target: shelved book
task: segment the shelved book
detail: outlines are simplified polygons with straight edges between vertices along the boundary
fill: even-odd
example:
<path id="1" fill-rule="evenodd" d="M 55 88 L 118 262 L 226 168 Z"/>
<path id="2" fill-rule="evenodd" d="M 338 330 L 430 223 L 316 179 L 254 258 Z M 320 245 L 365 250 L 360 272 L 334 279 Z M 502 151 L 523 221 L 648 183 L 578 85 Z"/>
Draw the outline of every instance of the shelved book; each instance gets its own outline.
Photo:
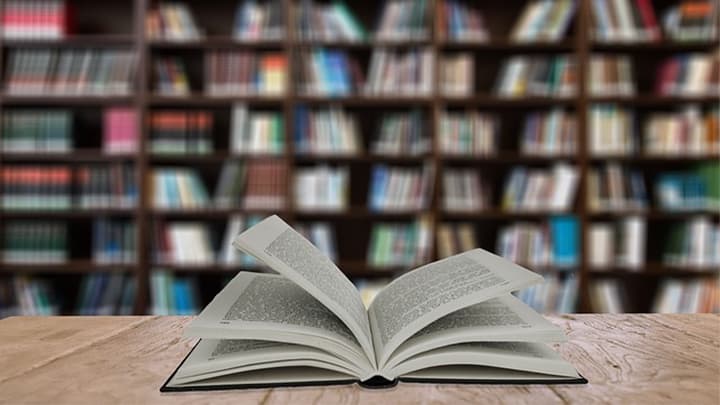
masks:
<path id="1" fill-rule="evenodd" d="M 372 169 L 368 201 L 369 210 L 382 212 L 422 210 L 426 208 L 431 200 L 434 177 L 434 167 L 426 163 L 423 167 L 388 166 L 380 163 Z"/>
<path id="2" fill-rule="evenodd" d="M 184 62 L 181 58 L 177 57 L 163 56 L 165 57 L 158 57 L 153 61 L 155 78 L 154 76 L 155 90 L 159 95 L 168 96 L 185 96 L 189 95 L 191 90 Z"/>
<path id="3" fill-rule="evenodd" d="M 258 3 L 256 0 L 244 0 L 238 3 L 235 15 L 235 21 L 233 27 L 233 37 L 238 40 L 243 41 L 263 41 L 278 40 L 282 39 L 285 34 L 285 14 L 284 5 L 282 0 L 269 0 Z"/>
<path id="4" fill-rule="evenodd" d="M 647 227 L 646 220 L 639 216 L 629 216 L 610 222 L 592 222 L 586 230 L 586 251 L 589 266 L 594 270 L 618 268 L 634 270 L 640 270 L 646 261 L 646 233 Z"/>
<path id="5" fill-rule="evenodd" d="M 589 287 L 591 304 L 594 312 L 603 313 L 623 313 L 628 312 L 632 309 L 629 306 L 628 293 L 625 287 L 620 280 L 612 279 L 595 280 Z"/>
<path id="6" fill-rule="evenodd" d="M 101 209 L 105 208 L 126 209 L 136 207 L 139 194 L 136 179 L 136 168 L 130 164 L 85 164 L 77 167 L 75 173 L 75 206 L 82 209 Z"/>
<path id="7" fill-rule="evenodd" d="M 0 318 L 12 316 L 28 316 L 57 315 L 60 311 L 59 303 L 49 280 L 25 276 L 15 276 L 11 278 L 0 279 Z"/>
<path id="8" fill-rule="evenodd" d="M 696 216 L 682 222 L 672 224 L 666 237 L 663 252 L 663 263 L 669 266 L 678 266 L 702 269 L 717 269 L 720 264 L 720 231 L 720 225 L 706 216 Z"/>
<path id="9" fill-rule="evenodd" d="M 705 210 L 711 211 L 720 209 L 720 164 L 716 162 L 697 163 L 693 168 L 682 171 L 663 172 L 656 177 L 655 192 L 657 204 L 660 209 L 671 211 L 682 211 Z"/>
<path id="10" fill-rule="evenodd" d="M 283 53 L 271 51 L 265 52 L 255 52 L 231 50 L 214 50 L 206 52 L 205 59 L 205 72 L 204 83 L 206 95 L 213 97 L 253 96 L 262 96 L 275 97 L 285 94 L 287 85 L 288 61 Z"/>
<path id="11" fill-rule="evenodd" d="M 233 154 L 243 155 L 246 154 L 252 155 L 256 154 L 279 155 L 283 153 L 285 149 L 285 135 L 284 120 L 282 114 L 278 111 L 264 111 L 250 110 L 246 104 L 234 104 L 232 110 L 230 128 L 230 149 Z"/>
<path id="12" fill-rule="evenodd" d="M 441 153 L 448 156 L 489 156 L 496 153 L 501 123 L 499 117 L 491 113 L 476 111 L 442 111 L 438 120 L 437 140 Z"/>
<path id="13" fill-rule="evenodd" d="M 107 154 L 131 154 L 137 151 L 139 143 L 138 115 L 137 110 L 127 107 L 112 107 L 103 110 L 103 152 Z"/>
<path id="14" fill-rule="evenodd" d="M 391 268 L 407 268 L 428 262 L 431 254 L 433 234 L 429 218 L 422 216 L 414 222 L 402 223 L 398 222 L 394 223 L 390 222 L 374 224 L 370 235 L 370 241 L 368 245 L 367 262 L 370 267 L 378 269 Z"/>
<path id="15" fill-rule="evenodd" d="M 652 42 L 661 40 L 661 32 L 651 0 L 592 0 L 593 34 L 595 40 L 602 42 Z"/>
<path id="16" fill-rule="evenodd" d="M 167 110 L 156 110 L 151 112 L 149 117 L 150 135 L 149 149 L 151 153 L 160 155 L 211 154 L 214 150 L 213 141 L 214 117 L 212 111 L 202 110 L 189 111 Z"/>
<path id="17" fill-rule="evenodd" d="M 441 258 L 446 258 L 460 253 L 464 251 L 475 249 L 479 246 L 474 228 L 474 224 L 467 222 L 462 222 L 458 223 L 443 223 L 438 225 L 436 237 L 437 255 Z"/>
<path id="18" fill-rule="evenodd" d="M 587 76 L 587 87 L 591 96 L 632 96 L 636 93 L 632 62 L 629 56 L 622 55 L 593 54 L 590 59 L 589 73 Z"/>
<path id="19" fill-rule="evenodd" d="M 296 37 L 304 41 L 316 41 L 331 42 L 335 41 L 354 42 L 361 42 L 367 40 L 368 35 L 363 25 L 354 15 L 345 1 L 336 1 L 326 4 L 312 0 L 300 0 L 295 7 L 296 29 Z"/>
<path id="20" fill-rule="evenodd" d="M 338 97 L 347 96 L 358 93 L 365 81 L 363 73 L 357 60 L 348 55 L 345 51 L 337 49 L 319 47 L 306 50 L 299 51 L 294 68 L 295 80 L 299 94 L 307 96 L 315 96 Z"/>
<path id="21" fill-rule="evenodd" d="M 430 7 L 430 3 L 426 0 L 390 0 L 384 3 L 384 7 L 378 24 L 375 31 L 375 38 L 379 40 L 388 41 L 401 41 L 424 40 L 429 39 L 431 22 L 430 21 L 431 12 Z"/>
<path id="22" fill-rule="evenodd" d="M 16 220 L 9 220 L 4 223 L 3 231 L 2 262 L 9 263 L 53 264 L 66 262 L 69 258 L 68 243 L 68 230 L 66 222 L 54 221 Z"/>
<path id="23" fill-rule="evenodd" d="M 2 116 L 2 140 L 0 144 L 3 152 L 8 153 L 67 153 L 73 149 L 73 129 L 74 121 L 71 111 L 64 109 L 11 109 L 4 112 Z"/>
<path id="24" fill-rule="evenodd" d="M 575 114 L 560 108 L 555 108 L 549 111 L 533 112 L 526 116 L 520 141 L 520 151 L 523 156 L 566 156 L 575 154 L 578 148 L 578 132 L 577 119 Z"/>
<path id="25" fill-rule="evenodd" d="M 573 56 L 562 55 L 553 57 L 541 56 L 513 56 L 507 59 L 502 63 L 499 74 L 496 79 L 494 93 L 501 97 L 557 97 L 564 98 L 571 97 L 576 93 L 577 81 L 577 66 Z"/>
<path id="26" fill-rule="evenodd" d="M 153 168 L 150 174 L 151 178 L 150 183 L 152 199 L 152 204 L 155 208 L 166 209 L 188 209 L 207 208 L 210 202 L 209 197 L 204 184 L 196 171 L 186 168 Z"/>
<path id="27" fill-rule="evenodd" d="M 631 110 L 615 104 L 595 104 L 590 107 L 588 114 L 589 128 L 589 151 L 594 156 L 625 156 L 630 155 L 636 152 L 638 148 L 638 141 L 636 137 L 636 124 L 635 113 Z"/>
<path id="28" fill-rule="evenodd" d="M 82 277 L 76 302 L 75 315 L 132 315 L 134 306 L 137 284 L 133 275 L 116 272 L 109 273 L 89 274 Z"/>
<path id="29" fill-rule="evenodd" d="M 544 210 L 556 212 L 570 210 L 575 200 L 579 175 L 576 167 L 565 163 L 555 164 L 551 169 L 529 168 L 521 166 L 512 169 L 505 184 L 501 204 L 504 211 L 533 211 Z"/>
<path id="30" fill-rule="evenodd" d="M 445 0 L 440 1 L 436 12 L 438 15 L 438 27 L 439 37 L 443 40 L 449 42 L 474 43 L 482 43 L 490 40 L 490 35 L 485 24 L 485 18 L 480 10 L 471 6 L 471 2 L 467 2 L 455 0 Z"/>
<path id="31" fill-rule="evenodd" d="M 71 208 L 73 204 L 72 189 L 72 171 L 70 167 L 65 165 L 45 165 L 41 166 L 31 165 L 4 165 L 0 170 L 0 179 L 3 183 L 0 195 L 2 199 L 2 208 L 6 210 L 66 210 Z"/>
<path id="32" fill-rule="evenodd" d="M 364 94 L 372 96 L 386 96 L 390 95 L 411 96 L 428 96 L 432 91 L 432 84 L 434 80 L 434 58 L 431 50 L 426 47 L 415 47 L 398 49 L 386 48 L 378 48 L 374 49 L 371 57 L 366 81 L 364 85 Z"/>
<path id="33" fill-rule="evenodd" d="M 133 50 L 111 49 L 27 49 L 20 48 L 8 50 L 7 63 L 4 85 L 8 94 L 13 95 L 38 96 L 129 96 L 134 89 L 136 61 L 136 54 Z"/>
<path id="34" fill-rule="evenodd" d="M 200 306 L 200 296 L 196 278 L 189 276 L 177 276 L 170 272 L 156 269 L 151 272 L 150 279 L 150 289 L 152 302 L 150 312 L 155 315 L 195 315 L 199 312 Z"/>
<path id="35" fill-rule="evenodd" d="M 718 97 L 720 93 L 720 54 L 716 50 L 711 53 L 705 54 L 701 53 L 678 55 L 668 59 L 659 67 L 655 86 L 656 93 L 665 96 L 701 96 Z"/>
<path id="36" fill-rule="evenodd" d="M 33 40 L 44 39 L 50 39 L 59 40 L 64 38 L 71 29 L 71 17 L 73 13 L 71 5 L 65 0 L 7 0 L 3 3 L 0 18 L 1 37 L 8 39 L 29 39 Z"/>
<path id="37" fill-rule="evenodd" d="M 580 261 L 580 255 L 578 246 L 579 232 L 579 224 L 576 216 L 566 215 L 550 217 L 545 223 L 520 222 L 503 227 L 499 230 L 496 251 L 498 255 L 511 261 L 532 267 L 572 268 L 578 265 Z"/>
<path id="38" fill-rule="evenodd" d="M 283 209 L 286 203 L 287 185 L 287 170 L 286 165 L 283 161 L 263 160 L 249 161 L 245 163 L 235 160 L 224 162 L 213 197 L 213 202 L 217 208 L 239 208 L 264 210 Z"/>
<path id="39" fill-rule="evenodd" d="M 93 223 L 92 255 L 94 263 L 103 264 L 131 264 L 135 263 L 137 256 L 136 234 L 137 230 L 135 223 L 128 220 L 106 219 L 97 219 Z"/>
<path id="40" fill-rule="evenodd" d="M 394 281 L 378 293 L 370 307 L 366 309 L 356 288 L 330 260 L 299 234 L 274 215 L 235 238 L 234 246 L 254 255 L 280 275 L 241 272 L 227 285 L 186 329 L 185 335 L 202 339 L 162 387 L 161 391 L 203 390 L 288 385 L 359 383 L 371 387 L 389 387 L 398 382 L 463 382 L 586 383 L 575 369 L 544 344 L 566 340 L 562 330 L 550 323 L 512 296 L 511 292 L 540 282 L 542 277 L 482 250 L 477 249 L 421 267 Z"/>
<path id="41" fill-rule="evenodd" d="M 458 97 L 466 97 L 472 95 L 475 89 L 475 61 L 473 55 L 468 52 L 457 53 L 444 55 L 440 61 L 440 73 L 439 84 L 440 90 L 445 96 Z"/>
<path id="42" fill-rule="evenodd" d="M 313 167 L 300 167 L 295 169 L 295 181 L 294 185 L 295 205 L 296 209 L 300 211 L 313 211 L 336 212 L 342 211 L 346 209 L 348 205 L 350 181 L 350 172 L 349 168 L 345 166 L 339 167 L 332 167 L 325 165 L 321 165 Z"/>
<path id="43" fill-rule="evenodd" d="M 244 215 L 234 214 L 229 217 L 223 235 L 222 244 L 218 253 L 217 262 L 222 265 L 229 266 L 241 266 L 245 268 L 255 268 L 259 266 L 259 262 L 252 256 L 239 251 L 232 247 L 232 240 L 238 234 L 260 222 L 263 217 L 256 215 Z"/>
<path id="44" fill-rule="evenodd" d="M 199 222 L 156 222 L 153 234 L 153 248 L 155 263 L 159 265 L 194 266 L 211 265 L 215 263 L 215 252 L 212 245 L 211 234 L 207 226 Z"/>
<path id="45" fill-rule="evenodd" d="M 667 37 L 675 41 L 681 42 L 690 41 L 705 41 L 717 39 L 718 31 L 718 20 L 720 16 L 720 7 L 716 0 L 682 0 L 668 10 L 663 17 L 663 25 L 664 31 Z"/>
<path id="46" fill-rule="evenodd" d="M 517 297 L 523 302 L 537 312 L 546 313 L 554 313 L 563 314 L 576 312 L 579 287 L 578 277 L 573 273 L 562 274 L 557 272 L 543 275 L 545 281 L 541 284 L 537 284 L 520 291 L 516 293 Z"/>
<path id="47" fill-rule="evenodd" d="M 489 182 L 475 169 L 456 168 L 454 169 L 448 168 L 443 172 L 442 189 L 442 196 L 443 208 L 449 212 L 478 212 L 490 208 L 492 201 Z"/>
<path id="48" fill-rule="evenodd" d="M 640 171 L 628 168 L 614 162 L 610 162 L 597 167 L 591 168 L 587 175 L 586 192 L 587 205 L 590 210 L 595 212 L 610 211 L 645 210 L 648 206 L 648 200 L 644 177 Z"/>
<path id="49" fill-rule="evenodd" d="M 376 138 L 372 140 L 370 149 L 373 155 L 384 156 L 417 156 L 429 153 L 431 149 L 431 141 L 428 131 L 428 116 L 418 109 L 413 109 L 406 112 L 390 112 L 382 114 L 378 125 Z"/>
<path id="50" fill-rule="evenodd" d="M 706 280 L 687 280 L 669 279 L 663 280 L 657 293 L 653 305 L 653 312 L 662 313 L 716 313 L 720 312 L 720 291 L 717 278 L 710 278 Z"/>
<path id="51" fill-rule="evenodd" d="M 175 1 L 170 2 L 160 2 L 154 7 L 147 11 L 145 23 L 145 31 L 148 38 L 157 40 L 178 41 L 198 40 L 204 37 L 204 32 L 197 25 L 194 20 L 193 13 L 187 4 Z"/>
<path id="52" fill-rule="evenodd" d="M 577 6 L 577 0 L 534 0 L 526 4 L 518 19 L 510 33 L 511 40 L 515 42 L 555 42 L 561 40 L 567 33 L 574 17 Z"/>
<path id="53" fill-rule="evenodd" d="M 295 108 L 294 145 L 296 155 L 359 155 L 363 149 L 360 124 L 355 114 L 350 113 L 345 110 L 335 106 L 324 108 L 310 108 L 304 104 Z"/>
<path id="54" fill-rule="evenodd" d="M 644 122 L 643 131 L 645 153 L 649 155 L 674 156 L 701 155 L 711 153 L 720 153 L 720 103 L 710 108 L 703 114 L 698 105 L 689 105 L 676 112 L 654 112 L 649 115 Z"/>

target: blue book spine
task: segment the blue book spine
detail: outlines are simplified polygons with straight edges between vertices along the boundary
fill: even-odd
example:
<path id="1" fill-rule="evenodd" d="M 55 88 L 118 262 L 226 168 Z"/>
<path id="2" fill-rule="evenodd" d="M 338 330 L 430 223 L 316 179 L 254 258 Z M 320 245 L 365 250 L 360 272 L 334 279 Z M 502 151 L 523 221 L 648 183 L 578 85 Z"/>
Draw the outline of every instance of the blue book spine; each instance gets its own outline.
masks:
<path id="1" fill-rule="evenodd" d="M 294 135 L 295 143 L 297 146 L 297 151 L 303 153 L 309 151 L 309 133 L 307 133 L 309 125 L 309 114 L 308 109 L 304 106 L 297 106 L 295 112 L 295 128 Z"/>
<path id="2" fill-rule="evenodd" d="M 376 166 L 373 170 L 372 177 L 372 181 L 370 193 L 370 206 L 371 210 L 377 211 L 382 209 L 382 203 L 384 198 L 383 193 L 385 188 L 385 184 L 384 184 L 387 180 L 387 168 L 384 166 Z"/>
<path id="3" fill-rule="evenodd" d="M 551 232 L 553 243 L 553 257 L 556 265 L 566 267 L 575 266 L 579 263 L 578 240 L 578 220 L 573 216 L 557 216 L 550 219 Z"/>

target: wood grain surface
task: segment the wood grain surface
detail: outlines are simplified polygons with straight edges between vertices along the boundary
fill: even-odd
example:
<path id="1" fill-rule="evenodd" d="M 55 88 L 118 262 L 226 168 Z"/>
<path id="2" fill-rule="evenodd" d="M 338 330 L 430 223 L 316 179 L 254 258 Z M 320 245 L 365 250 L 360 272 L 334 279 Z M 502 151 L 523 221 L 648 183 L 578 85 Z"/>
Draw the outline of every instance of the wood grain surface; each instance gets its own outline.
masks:
<path id="1" fill-rule="evenodd" d="M 0 321 L 0 403 L 105 404 L 119 403 L 186 404 L 224 403 L 231 404 L 321 404 L 502 403 L 591 403 L 720 404 L 720 315 L 566 315 L 548 318 L 563 327 L 570 340 L 555 348 L 591 382 L 587 385 L 528 386 L 403 384 L 390 390 L 374 391 L 352 386 L 317 388 L 291 388 L 194 393 L 160 393 L 158 389 L 196 341 L 180 337 L 190 317 L 15 317 Z"/>

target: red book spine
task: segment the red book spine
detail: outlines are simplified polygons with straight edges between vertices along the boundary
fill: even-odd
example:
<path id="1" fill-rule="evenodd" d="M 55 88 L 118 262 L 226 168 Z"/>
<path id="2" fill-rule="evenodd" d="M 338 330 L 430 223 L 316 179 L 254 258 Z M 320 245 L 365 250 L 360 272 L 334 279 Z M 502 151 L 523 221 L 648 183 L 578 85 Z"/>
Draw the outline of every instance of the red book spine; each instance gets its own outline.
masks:
<path id="1" fill-rule="evenodd" d="M 654 11 L 651 4 L 649 0 L 636 0 L 636 5 L 639 10 L 643 20 L 646 29 L 648 29 L 652 32 L 652 36 L 654 40 L 660 39 L 660 33 L 657 24 Z"/>

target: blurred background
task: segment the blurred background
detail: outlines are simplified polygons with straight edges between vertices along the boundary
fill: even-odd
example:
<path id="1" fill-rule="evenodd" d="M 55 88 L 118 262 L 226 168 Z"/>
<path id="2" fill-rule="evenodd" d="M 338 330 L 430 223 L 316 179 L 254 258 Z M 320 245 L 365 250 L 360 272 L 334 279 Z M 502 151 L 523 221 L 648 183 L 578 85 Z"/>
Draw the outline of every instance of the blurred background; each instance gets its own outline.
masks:
<path id="1" fill-rule="evenodd" d="M 270 214 L 278 214 L 327 254 L 358 287 L 367 303 L 390 280 L 417 266 L 479 246 L 544 275 L 545 283 L 516 293 L 539 312 L 720 312 L 720 237 L 720 6 L 717 0 L 508 0 L 501 2 L 449 0 L 326 1 L 304 0 L 195 0 L 164 2 L 149 0 L 0 0 L 0 318 L 18 314 L 197 314 L 237 271 L 266 271 L 255 260 L 231 248 L 232 237 Z"/>

